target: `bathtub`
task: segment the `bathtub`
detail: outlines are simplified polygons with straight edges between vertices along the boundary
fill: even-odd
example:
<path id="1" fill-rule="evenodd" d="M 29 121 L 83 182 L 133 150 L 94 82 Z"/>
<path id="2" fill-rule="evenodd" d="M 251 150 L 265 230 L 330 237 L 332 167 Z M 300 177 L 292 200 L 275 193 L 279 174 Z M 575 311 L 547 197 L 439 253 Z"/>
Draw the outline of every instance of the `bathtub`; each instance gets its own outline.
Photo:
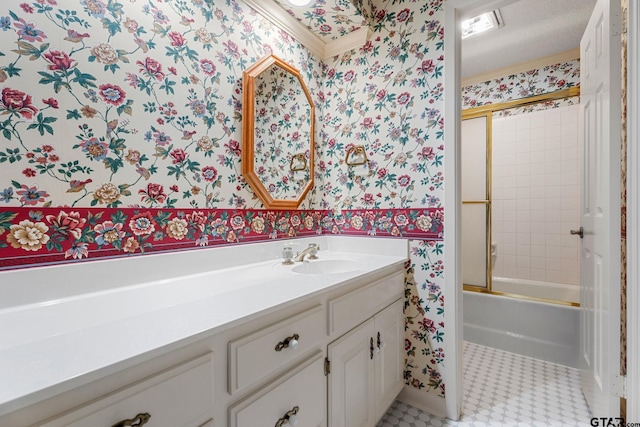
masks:
<path id="1" fill-rule="evenodd" d="M 520 279 L 515 279 L 499 277 L 493 277 L 492 282 L 492 290 L 494 291 L 520 295 L 566 302 L 579 302 L 579 286 L 577 285 L 554 283 Z"/>
<path id="2" fill-rule="evenodd" d="M 471 342 L 555 363 L 577 368 L 579 357 L 579 307 L 534 301 L 468 291 L 463 291 L 463 329 L 464 339 Z"/>

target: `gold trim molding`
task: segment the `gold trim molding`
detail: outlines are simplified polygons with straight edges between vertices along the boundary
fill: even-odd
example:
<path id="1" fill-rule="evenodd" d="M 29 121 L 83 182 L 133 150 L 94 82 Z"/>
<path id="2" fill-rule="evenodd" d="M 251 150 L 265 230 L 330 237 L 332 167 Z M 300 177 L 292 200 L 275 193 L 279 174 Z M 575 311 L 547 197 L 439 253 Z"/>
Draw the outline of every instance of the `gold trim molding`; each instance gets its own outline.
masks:
<path id="1" fill-rule="evenodd" d="M 574 87 L 550 93 L 528 97 L 496 104 L 489 104 L 477 107 L 466 109 L 462 111 L 462 120 L 481 116 L 508 109 L 520 107 L 528 105 L 540 103 L 552 100 L 570 98 L 580 96 L 580 86 Z"/>
<path id="2" fill-rule="evenodd" d="M 518 299 L 540 302 L 575 307 L 580 307 L 580 303 L 557 300 L 542 298 L 534 297 L 518 294 L 509 293 L 490 290 L 480 287 L 468 285 L 463 285 L 463 290 L 473 292 L 508 297 Z"/>

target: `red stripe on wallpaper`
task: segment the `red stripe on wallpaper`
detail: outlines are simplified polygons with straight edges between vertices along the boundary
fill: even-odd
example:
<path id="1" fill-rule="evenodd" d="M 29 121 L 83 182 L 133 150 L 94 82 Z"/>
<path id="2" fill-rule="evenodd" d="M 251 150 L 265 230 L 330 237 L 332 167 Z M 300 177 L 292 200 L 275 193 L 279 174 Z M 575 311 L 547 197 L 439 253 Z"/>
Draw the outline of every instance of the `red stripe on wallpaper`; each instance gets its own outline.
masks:
<path id="1" fill-rule="evenodd" d="M 425 240 L 441 240 L 443 232 L 443 212 L 441 208 L 408 209 L 349 210 L 339 214 L 324 210 L 299 210 L 289 211 L 221 209 L 64 208 L 0 208 L 0 269 L 24 268 L 38 265 L 71 262 L 90 259 L 172 251 L 277 239 L 302 237 L 326 233 L 333 234 L 414 238 Z"/>

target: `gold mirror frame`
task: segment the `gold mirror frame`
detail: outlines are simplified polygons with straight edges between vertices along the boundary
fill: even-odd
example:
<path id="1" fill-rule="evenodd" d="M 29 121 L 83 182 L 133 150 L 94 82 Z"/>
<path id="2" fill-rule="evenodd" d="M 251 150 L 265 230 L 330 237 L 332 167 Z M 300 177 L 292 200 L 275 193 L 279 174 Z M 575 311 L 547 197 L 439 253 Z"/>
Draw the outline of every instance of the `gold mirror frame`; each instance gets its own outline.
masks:
<path id="1" fill-rule="evenodd" d="M 297 209 L 314 185 L 314 154 L 315 150 L 314 137 L 315 107 L 308 90 L 298 70 L 274 55 L 268 55 L 257 62 L 243 72 L 243 104 L 242 151 L 241 158 L 243 176 L 254 192 L 262 202 L 266 209 Z M 296 77 L 303 90 L 310 108 L 309 179 L 305 186 L 296 199 L 275 199 L 265 187 L 254 169 L 255 141 L 255 123 L 256 113 L 255 108 L 256 80 L 262 72 L 269 69 L 273 64 Z"/>

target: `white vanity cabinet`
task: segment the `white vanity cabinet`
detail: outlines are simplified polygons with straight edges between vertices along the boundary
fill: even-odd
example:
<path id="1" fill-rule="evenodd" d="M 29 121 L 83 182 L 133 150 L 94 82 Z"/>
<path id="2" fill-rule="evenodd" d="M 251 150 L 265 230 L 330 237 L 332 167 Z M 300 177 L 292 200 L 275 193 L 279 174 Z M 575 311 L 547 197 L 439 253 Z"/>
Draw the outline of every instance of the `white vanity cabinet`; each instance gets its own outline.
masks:
<path id="1" fill-rule="evenodd" d="M 328 346 L 328 359 L 330 363 L 330 372 L 328 382 L 328 390 L 330 427 L 373 427 L 403 388 L 402 368 L 403 364 L 402 354 L 403 320 L 403 301 L 399 299 L 373 317 L 342 336 Z"/>
<path id="2" fill-rule="evenodd" d="M 280 426 L 296 425 L 302 427 L 357 427 L 374 426 L 404 386 L 402 353 L 404 276 L 399 272 L 368 282 L 363 280 L 359 286 L 349 286 L 347 292 L 337 290 L 326 295 L 316 306 L 229 342 L 229 393 L 233 395 L 247 388 L 257 390 L 229 406 L 228 421 L 229 427 Z M 309 349 L 316 350 L 312 356 L 308 355 Z M 263 379 L 276 377 L 269 383 Z M 299 362 L 302 355 L 305 361 Z"/>
<path id="3" fill-rule="evenodd" d="M 328 301 L 329 311 L 329 333 L 336 338 L 328 347 L 328 359 L 330 366 L 330 373 L 328 381 L 329 413 L 329 427 L 357 427 L 374 426 L 379 419 L 403 387 L 402 369 L 404 360 L 402 354 L 404 277 L 402 273 L 397 273 L 385 277 Z"/>
<path id="4" fill-rule="evenodd" d="M 332 282 L 324 288 L 288 299 L 232 319 L 213 328 L 201 328 L 197 333 L 131 358 L 125 358 L 104 368 L 107 372 L 89 372 L 74 385 L 62 384 L 46 398 L 0 415 L 0 426 L 23 427 L 124 427 L 128 426 L 167 427 L 290 427 L 373 427 L 403 388 L 403 317 L 404 275 L 400 258 L 393 265 L 375 272 Z M 175 314 L 176 328 L 187 324 L 178 304 L 169 313 Z M 256 297 L 247 292 L 238 304 L 256 305 L 265 295 Z M 218 301 L 213 298 L 205 304 L 198 301 L 189 306 L 208 311 Z M 138 326 L 131 336 L 142 337 L 147 329 Z M 199 312 L 190 320 L 197 323 L 204 314 Z M 300 276 L 300 286 L 305 286 L 304 276 Z M 290 284 L 280 284 L 281 290 Z M 146 326 L 155 323 L 141 321 Z"/>

